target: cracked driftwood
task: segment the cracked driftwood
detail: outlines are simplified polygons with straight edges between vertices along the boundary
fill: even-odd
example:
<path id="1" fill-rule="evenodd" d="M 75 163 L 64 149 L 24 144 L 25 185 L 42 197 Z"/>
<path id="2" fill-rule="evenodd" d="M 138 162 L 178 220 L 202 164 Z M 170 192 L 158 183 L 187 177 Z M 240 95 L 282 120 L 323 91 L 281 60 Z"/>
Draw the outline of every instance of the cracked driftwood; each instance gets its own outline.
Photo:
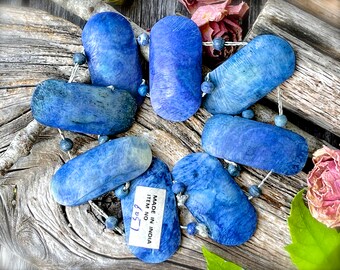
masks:
<path id="1" fill-rule="evenodd" d="M 67 156 L 58 149 L 58 134 L 55 129 L 47 128 L 43 130 L 38 124 L 29 124 L 32 120 L 29 110 L 29 102 L 34 86 L 40 81 L 51 77 L 67 79 L 72 65 L 72 53 L 81 50 L 80 29 L 67 21 L 51 16 L 44 12 L 30 9 L 1 7 L 0 18 L 0 45 L 2 49 L 0 64 L 1 79 L 0 84 L 0 150 L 2 154 L 0 158 L 0 171 L 4 171 L 18 156 L 27 154 L 35 136 L 37 140 L 28 156 L 20 158 L 8 172 L 0 180 L 0 242 L 20 256 L 30 261 L 39 267 L 49 269 L 65 268 L 70 269 L 110 269 L 114 267 L 120 269 L 205 269 L 205 262 L 201 253 L 201 246 L 204 245 L 214 252 L 248 269 L 289 269 L 293 267 L 284 247 L 290 240 L 286 222 L 292 198 L 305 184 L 306 174 L 302 172 L 295 176 L 287 177 L 272 174 L 264 188 L 262 197 L 252 200 L 259 216 L 258 229 L 250 241 L 239 247 L 225 247 L 203 238 L 190 236 L 183 232 L 181 247 L 177 253 L 168 261 L 159 265 L 147 265 L 137 260 L 128 250 L 121 236 L 104 231 L 104 225 L 92 212 L 88 204 L 77 207 L 63 207 L 54 202 L 49 191 L 49 181 L 56 170 L 67 160 Z M 189 153 L 201 151 L 200 138 L 204 123 L 211 115 L 201 108 L 195 116 L 182 123 L 172 123 L 164 120 L 155 115 L 147 98 L 137 115 L 136 122 L 127 134 L 135 134 L 145 137 L 151 145 L 154 154 L 162 159 L 172 168 L 177 160 Z M 92 12 L 113 8 L 98 1 L 70 1 L 54 0 L 83 18 L 88 19 Z M 236 181 L 243 189 L 252 184 L 258 184 L 266 173 L 246 167 Z M 66 134 L 76 142 L 72 155 L 77 155 L 96 145 L 95 137 L 71 133 Z M 262 14 L 262 20 L 258 21 L 254 29 L 258 30 L 275 3 L 279 13 L 290 13 L 290 5 L 270 1 Z M 324 142 L 302 131 L 299 127 L 289 124 L 288 127 L 301 134 L 308 140 L 310 153 L 320 147 Z M 254 105 L 257 121 L 272 121 L 274 112 L 262 105 Z M 187 224 L 193 217 L 184 209 L 180 209 L 181 224 Z M 75 81 L 88 81 L 87 68 L 81 67 Z M 9 145 L 16 135 L 26 137 L 26 144 L 22 146 L 22 153 L 10 149 L 20 149 L 20 140 Z M 301 90 L 308 91 L 299 84 L 295 86 L 293 79 L 290 83 Z M 313 69 L 317 64 L 314 60 L 311 67 L 302 66 L 306 69 Z M 298 16 L 313 20 L 302 12 Z M 295 49 L 299 50 L 298 42 L 295 38 L 294 43 Z M 330 105 L 335 104 L 336 100 L 326 100 Z M 24 132 L 33 127 L 35 133 Z M 274 29 L 278 32 L 280 28 L 276 23 Z M 139 33 L 143 30 L 135 26 L 135 30 Z M 339 116 L 330 111 L 331 117 Z M 327 125 L 332 125 L 327 118 Z M 331 68 L 336 69 L 338 64 Z"/>

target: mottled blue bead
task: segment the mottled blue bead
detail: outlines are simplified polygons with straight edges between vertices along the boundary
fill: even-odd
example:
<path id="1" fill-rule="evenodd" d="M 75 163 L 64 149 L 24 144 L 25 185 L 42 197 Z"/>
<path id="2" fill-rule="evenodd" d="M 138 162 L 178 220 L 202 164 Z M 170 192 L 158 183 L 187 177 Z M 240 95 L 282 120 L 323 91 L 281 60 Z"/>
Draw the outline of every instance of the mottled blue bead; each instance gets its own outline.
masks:
<path id="1" fill-rule="evenodd" d="M 205 96 L 203 104 L 208 111 L 213 114 L 221 113 L 230 114 L 238 114 L 248 108 L 275 88 L 290 77 L 293 73 L 295 68 L 295 55 L 293 50 L 289 43 L 280 37 L 272 35 L 261 35 L 256 37 L 245 46 L 214 70 L 209 73 L 210 80 L 215 84 L 215 90 L 210 94 Z"/>
<path id="2" fill-rule="evenodd" d="M 228 164 L 228 168 L 227 169 L 230 175 L 234 177 L 236 177 L 240 175 L 240 173 L 241 169 L 239 165 Z"/>
<path id="3" fill-rule="evenodd" d="M 118 89 L 112 90 L 108 88 L 78 83 L 69 83 L 59 80 L 46 80 L 38 85 L 35 90 L 32 97 L 31 106 L 33 117 L 39 122 L 44 125 L 71 131 L 90 134 L 107 135 L 114 135 L 126 131 L 132 126 L 137 108 L 136 102 L 129 92 Z"/>
<path id="4" fill-rule="evenodd" d="M 154 158 L 150 168 L 142 175 L 131 182 L 130 192 L 121 202 L 124 221 L 126 241 L 129 243 L 130 231 L 132 218 L 135 218 L 134 222 L 138 224 L 138 216 L 133 216 L 133 212 L 135 211 L 134 198 L 137 196 L 136 191 L 137 187 L 148 187 L 160 189 L 164 189 L 166 193 L 165 199 L 163 220 L 156 220 L 162 224 L 159 249 L 148 248 L 130 245 L 129 248 L 134 255 L 141 260 L 148 263 L 159 263 L 168 259 L 176 252 L 179 247 L 181 238 L 180 226 L 177 211 L 175 196 L 171 189 L 172 183 L 171 175 L 167 166 L 161 160 Z M 140 217 L 145 217 L 145 210 L 142 216 Z"/>
<path id="5" fill-rule="evenodd" d="M 254 114 L 253 110 L 249 109 L 246 110 L 242 112 L 242 117 L 245 118 L 250 119 L 254 118 Z"/>
<path id="6" fill-rule="evenodd" d="M 214 49 L 220 51 L 224 49 L 224 39 L 220 37 L 216 38 L 214 38 L 212 42 L 212 45 Z"/>
<path id="7" fill-rule="evenodd" d="M 284 127 L 287 123 L 287 117 L 284 115 L 276 115 L 274 118 L 275 125 L 279 127 Z"/>
<path id="8" fill-rule="evenodd" d="M 195 235 L 196 233 L 196 228 L 197 224 L 196 222 L 192 222 L 188 224 L 187 225 L 187 231 L 189 235 Z"/>
<path id="9" fill-rule="evenodd" d="M 118 225 L 118 219 L 114 216 L 109 216 L 105 221 L 105 225 L 107 229 L 112 230 Z"/>
<path id="10" fill-rule="evenodd" d="M 100 86 L 108 86 L 112 85 L 117 88 L 129 91 L 139 104 L 144 100 L 138 93 L 138 88 L 142 80 L 142 74 L 137 43 L 130 24 L 124 17 L 117 13 L 111 12 L 102 12 L 91 17 L 84 27 L 82 34 L 82 40 L 87 58 L 92 84 Z"/>
<path id="11" fill-rule="evenodd" d="M 269 124 L 258 122 L 235 116 L 236 117 L 220 114 L 212 117 L 205 124 L 202 134 L 202 145 L 204 150 L 211 155 L 216 157 L 226 159 L 244 165 L 269 171 L 272 170 L 276 173 L 286 175 L 292 175 L 301 171 L 304 166 L 308 156 L 308 146 L 305 139 L 301 136 L 293 132 Z"/>
<path id="12" fill-rule="evenodd" d="M 184 193 L 185 189 L 185 185 L 181 182 L 177 182 L 172 185 L 172 190 L 175 194 Z"/>
<path id="13" fill-rule="evenodd" d="M 60 142 L 60 148 L 61 150 L 66 152 L 71 150 L 73 147 L 73 143 L 71 139 L 67 138 L 63 139 Z"/>
<path id="14" fill-rule="evenodd" d="M 147 46 L 149 44 L 150 40 L 150 38 L 148 34 L 144 33 L 142 33 L 142 34 L 138 36 L 137 40 L 139 45 L 142 46 Z"/>
<path id="15" fill-rule="evenodd" d="M 143 96 L 144 97 L 146 96 L 149 90 L 148 86 L 145 84 L 143 84 L 139 86 L 138 91 L 139 95 Z"/>
<path id="16" fill-rule="evenodd" d="M 204 81 L 201 85 L 201 91 L 204 93 L 211 93 L 214 89 L 214 84 L 212 82 L 208 81 Z"/>
<path id="17" fill-rule="evenodd" d="M 125 189 L 125 185 L 123 185 L 114 190 L 115 196 L 119 199 L 121 200 L 122 199 L 128 195 L 129 191 L 129 189 Z"/>
<path id="18" fill-rule="evenodd" d="M 261 194 L 262 193 L 260 188 L 256 185 L 251 185 L 248 190 L 249 194 L 253 197 L 259 197 Z"/>
<path id="19" fill-rule="evenodd" d="M 202 44 L 201 34 L 196 24 L 191 20 L 182 16 L 169 16 L 162 19 L 155 24 L 151 30 L 150 53 L 150 96 L 152 106 L 157 115 L 167 120 L 174 121 L 184 121 L 196 113 L 200 106 L 202 95 L 200 88 L 201 82 Z"/>
<path id="20" fill-rule="evenodd" d="M 152 160 L 151 150 L 147 142 L 143 138 L 131 136 L 115 139 L 101 145 L 95 147 L 65 163 L 54 175 L 51 182 L 51 192 L 55 200 L 60 204 L 67 206 L 72 206 L 79 205 L 98 197 L 109 191 L 113 190 L 126 182 L 135 178 L 145 172 L 150 165 Z"/>
<path id="21" fill-rule="evenodd" d="M 103 135 L 101 136 L 99 136 L 98 140 L 98 144 L 102 144 L 109 141 L 110 137 L 109 139 L 109 136 Z"/>
<path id="22" fill-rule="evenodd" d="M 86 56 L 82 53 L 75 53 L 73 56 L 73 60 L 74 64 L 82 65 L 86 63 Z"/>
<path id="23" fill-rule="evenodd" d="M 209 237 L 220 244 L 227 245 L 239 245 L 250 239 L 255 231 L 257 222 L 256 212 L 253 206 L 238 185 L 224 168 L 218 159 L 211 156 L 205 153 L 195 153 L 185 157 L 175 164 L 172 174 L 175 181 L 183 182 L 187 186 L 185 194 L 189 196 L 185 205 L 199 223 L 202 223 L 207 226 Z"/>

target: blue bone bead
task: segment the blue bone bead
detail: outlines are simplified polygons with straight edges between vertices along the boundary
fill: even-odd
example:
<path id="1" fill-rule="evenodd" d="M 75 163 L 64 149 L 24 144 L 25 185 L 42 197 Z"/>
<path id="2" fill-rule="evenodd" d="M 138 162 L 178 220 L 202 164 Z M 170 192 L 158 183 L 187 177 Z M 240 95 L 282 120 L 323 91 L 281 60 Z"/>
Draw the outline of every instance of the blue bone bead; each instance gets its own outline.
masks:
<path id="1" fill-rule="evenodd" d="M 82 53 L 75 53 L 73 56 L 73 60 L 74 64 L 82 65 L 86 63 L 86 56 Z"/>
<path id="2" fill-rule="evenodd" d="M 251 196 L 254 197 L 259 197 L 261 194 L 262 193 L 260 188 L 256 185 L 252 185 L 250 186 L 248 191 Z"/>
<path id="3" fill-rule="evenodd" d="M 196 222 L 192 222 L 188 224 L 187 225 L 187 231 L 189 235 L 195 235 L 196 233 L 196 228 L 197 224 Z"/>
<path id="4" fill-rule="evenodd" d="M 173 193 L 177 194 L 182 193 L 186 192 L 185 191 L 185 185 L 181 182 L 176 183 L 178 182 L 174 183 L 172 186 L 172 189 Z"/>
<path id="5" fill-rule="evenodd" d="M 254 118 L 254 114 L 253 110 L 249 109 L 246 110 L 242 112 L 242 117 L 245 118 L 250 119 Z"/>
<path id="6" fill-rule="evenodd" d="M 67 138 L 63 139 L 60 142 L 60 146 L 61 150 L 66 152 L 71 150 L 73 147 L 73 143 L 71 139 Z"/>
<path id="7" fill-rule="evenodd" d="M 138 89 L 139 96 L 140 95 L 144 97 L 147 95 L 149 89 L 147 85 L 145 84 L 141 84 Z"/>
<path id="8" fill-rule="evenodd" d="M 35 90 L 32 97 L 31 105 L 33 117 L 39 122 L 44 125 L 71 131 L 91 134 L 108 135 L 114 135 L 128 130 L 133 123 L 137 107 L 136 102 L 129 92 L 118 89 L 112 90 L 108 88 L 78 83 L 69 83 L 58 80 L 46 80 L 38 85 Z"/>
<path id="9" fill-rule="evenodd" d="M 196 24 L 190 19 L 180 16 L 169 16 L 162 19 L 155 24 L 151 30 L 150 55 L 150 96 L 152 106 L 157 115 L 167 120 L 174 121 L 184 121 L 196 113 L 200 106 L 202 95 L 200 88 L 201 80 L 202 44 L 201 34 Z"/>
<path id="10" fill-rule="evenodd" d="M 147 46 L 149 44 L 150 38 L 148 34 L 144 33 L 142 33 L 142 34 L 138 36 L 137 40 L 139 45 L 142 46 Z"/>
<path id="11" fill-rule="evenodd" d="M 238 185 L 224 168 L 218 159 L 211 156 L 205 153 L 195 153 L 185 157 L 175 164 L 172 174 L 175 181 L 182 182 L 186 185 L 186 194 L 189 196 L 185 204 L 187 208 L 200 224 L 201 223 L 207 226 L 209 236 L 215 241 L 224 245 L 239 245 L 250 239 L 256 229 L 257 219 L 256 212 L 253 206 Z"/>
<path id="12" fill-rule="evenodd" d="M 238 114 L 248 108 L 275 88 L 290 77 L 293 73 L 295 68 L 295 55 L 293 50 L 289 43 L 282 38 L 272 35 L 261 35 L 256 37 L 245 46 L 214 70 L 210 72 L 210 80 L 215 84 L 215 89 L 210 95 L 206 95 L 203 105 L 212 114 L 222 113 L 227 114 Z"/>
<path id="13" fill-rule="evenodd" d="M 301 171 L 305 164 L 308 156 L 308 146 L 305 139 L 301 136 L 293 132 L 272 125 L 254 121 L 239 117 L 220 114 L 212 117 L 205 124 L 202 134 L 202 145 L 204 150 L 211 155 L 216 157 L 226 159 L 244 165 L 256 168 L 270 171 L 271 170 L 276 173 L 286 175 L 292 175 Z"/>
<path id="14" fill-rule="evenodd" d="M 126 240 L 132 253 L 141 260 L 148 263 L 160 263 L 170 258 L 176 251 L 179 247 L 181 238 L 180 226 L 177 212 L 175 196 L 171 189 L 172 184 L 171 175 L 167 166 L 159 159 L 153 157 L 153 161 L 149 169 L 142 175 L 131 182 L 130 193 L 121 200 L 124 221 Z M 165 197 L 164 206 L 156 202 L 161 202 L 161 198 L 158 194 L 155 201 L 155 195 L 150 194 L 150 203 L 148 200 L 148 193 L 144 193 L 144 188 L 151 188 L 165 192 Z M 152 221 L 153 211 L 158 212 L 164 207 L 163 220 L 156 220 Z M 157 243 L 155 237 L 159 227 L 155 224 L 160 224 L 160 237 L 159 248 L 150 248 L 147 246 Z M 138 239 L 134 239 L 135 242 L 139 239 L 146 239 L 139 245 L 131 242 L 130 236 L 133 232 Z M 143 203 L 142 205 L 135 205 L 135 198 L 141 196 Z M 149 225 L 152 225 L 153 229 L 152 237 L 148 240 Z M 143 192 L 137 192 L 139 188 L 143 188 Z M 147 229 L 143 234 L 141 227 Z M 151 206 L 155 206 L 154 210 Z"/>
<path id="15" fill-rule="evenodd" d="M 142 74 L 137 43 L 134 36 L 130 23 L 124 17 L 117 13 L 111 12 L 103 12 L 95 15 L 90 18 L 84 27 L 82 34 L 82 40 L 87 58 L 92 84 L 100 86 L 108 86 L 112 85 L 117 88 L 129 91 L 136 99 L 138 104 L 142 104 L 143 98 L 138 93 L 138 89 L 139 85 L 142 80 Z"/>
<path id="16" fill-rule="evenodd" d="M 122 199 L 128 195 L 129 191 L 128 189 L 125 189 L 125 185 L 123 185 L 114 190 L 115 196 L 119 199 L 121 200 Z"/>
<path id="17" fill-rule="evenodd" d="M 240 173 L 241 169 L 239 165 L 228 164 L 228 169 L 227 169 L 230 175 L 234 177 L 236 177 L 240 175 Z"/>
<path id="18" fill-rule="evenodd" d="M 204 93 L 211 93 L 214 89 L 214 84 L 212 82 L 208 81 L 204 81 L 201 85 L 201 91 Z"/>
<path id="19" fill-rule="evenodd" d="M 213 43 L 212 45 L 214 49 L 219 51 L 223 50 L 224 46 L 224 39 L 220 37 L 216 38 L 214 38 L 212 42 Z"/>
<path id="20" fill-rule="evenodd" d="M 112 190 L 144 173 L 150 165 L 152 160 L 151 149 L 145 140 L 139 137 L 130 136 L 116 139 L 101 145 L 99 145 L 84 153 L 72 159 L 63 165 L 54 175 L 51 182 L 51 192 L 55 200 L 60 204 L 67 206 L 76 206 L 98 197 Z"/>
<path id="21" fill-rule="evenodd" d="M 116 217 L 114 216 L 109 216 L 105 221 L 105 225 L 107 229 L 112 230 L 118 225 L 118 221 Z"/>
<path id="22" fill-rule="evenodd" d="M 101 136 L 99 136 L 98 140 L 98 144 L 102 144 L 108 141 L 109 141 L 110 137 L 109 139 L 109 136 L 103 135 Z"/>
<path id="23" fill-rule="evenodd" d="M 284 127 L 287 123 L 287 117 L 284 115 L 276 115 L 274 118 L 275 125 L 279 127 Z"/>

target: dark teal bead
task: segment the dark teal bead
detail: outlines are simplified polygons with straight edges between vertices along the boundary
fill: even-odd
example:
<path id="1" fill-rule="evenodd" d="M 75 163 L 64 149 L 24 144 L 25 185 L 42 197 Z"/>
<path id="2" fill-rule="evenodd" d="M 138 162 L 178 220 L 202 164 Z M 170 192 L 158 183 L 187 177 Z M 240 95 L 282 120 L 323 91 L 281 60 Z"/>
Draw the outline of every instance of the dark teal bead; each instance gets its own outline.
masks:
<path id="1" fill-rule="evenodd" d="M 127 188 L 126 190 L 124 189 L 125 185 L 123 185 L 119 187 L 114 191 L 116 197 L 121 200 L 122 199 L 126 197 L 128 195 L 129 191 Z"/>
<path id="2" fill-rule="evenodd" d="M 73 143 L 71 139 L 67 138 L 63 139 L 60 142 L 60 148 L 61 150 L 66 152 L 71 150 L 73 147 Z"/>
<path id="3" fill-rule="evenodd" d="M 241 169 L 239 165 L 236 166 L 232 164 L 228 164 L 228 171 L 231 176 L 236 177 L 240 175 L 240 173 Z"/>
<path id="4" fill-rule="evenodd" d="M 150 38 L 148 34 L 144 33 L 142 33 L 142 34 L 138 36 L 137 41 L 140 46 L 147 46 L 149 44 L 150 40 Z"/>
<path id="5" fill-rule="evenodd" d="M 274 119 L 275 125 L 279 127 L 284 127 L 287 123 L 287 117 L 284 115 L 276 115 Z"/>
<path id="6" fill-rule="evenodd" d="M 203 93 L 207 93 L 207 94 L 211 93 L 214 89 L 215 87 L 213 83 L 209 81 L 204 81 L 201 85 L 201 90 Z"/>
<path id="7" fill-rule="evenodd" d="M 262 193 L 260 188 L 256 185 L 251 185 L 248 190 L 249 194 L 253 197 L 259 197 L 261 194 Z"/>
<path id="8" fill-rule="evenodd" d="M 105 221 L 105 225 L 107 229 L 112 230 L 116 227 L 117 227 L 118 223 L 118 219 L 114 216 L 109 216 Z"/>
<path id="9" fill-rule="evenodd" d="M 140 95 L 144 97 L 146 96 L 149 91 L 149 87 L 145 84 L 141 84 L 138 89 L 139 96 Z"/>
<path id="10" fill-rule="evenodd" d="M 103 135 L 101 136 L 99 136 L 98 140 L 98 144 L 102 144 L 108 141 L 109 141 L 110 137 L 109 139 L 109 136 Z"/>
<path id="11" fill-rule="evenodd" d="M 86 63 L 86 56 L 82 53 L 75 53 L 73 56 L 73 60 L 74 64 L 82 65 Z"/>
<path id="12" fill-rule="evenodd" d="M 196 222 L 192 222 L 188 224 L 187 225 L 187 231 L 189 235 L 195 235 L 196 233 L 196 228 L 197 224 Z"/>
<path id="13" fill-rule="evenodd" d="M 254 114 L 253 110 L 249 109 L 246 110 L 242 112 L 242 117 L 247 119 L 251 119 L 254 118 L 255 115 Z"/>
<path id="14" fill-rule="evenodd" d="M 220 37 L 216 38 L 214 38 L 212 42 L 213 43 L 213 47 L 214 49 L 219 51 L 223 50 L 224 46 L 224 39 Z"/>
<path id="15" fill-rule="evenodd" d="M 173 193 L 177 194 L 182 193 L 186 192 L 185 191 L 185 187 L 186 188 L 184 184 L 181 182 L 177 182 L 172 185 L 172 189 Z"/>

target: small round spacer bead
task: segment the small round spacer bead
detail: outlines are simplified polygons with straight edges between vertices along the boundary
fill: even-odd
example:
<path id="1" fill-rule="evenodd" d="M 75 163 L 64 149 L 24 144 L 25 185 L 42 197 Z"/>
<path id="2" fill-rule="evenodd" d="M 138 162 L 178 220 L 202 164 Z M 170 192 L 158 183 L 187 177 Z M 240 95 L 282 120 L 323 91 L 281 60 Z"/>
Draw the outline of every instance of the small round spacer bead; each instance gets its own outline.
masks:
<path id="1" fill-rule="evenodd" d="M 241 169 L 239 165 L 228 164 L 228 168 L 227 169 L 230 175 L 234 177 L 236 177 L 240 175 L 240 173 Z"/>
<path id="2" fill-rule="evenodd" d="M 211 93 L 214 89 L 215 87 L 213 83 L 209 81 L 204 81 L 201 85 L 201 90 L 203 93 L 207 93 L 207 94 Z"/>
<path id="3" fill-rule="evenodd" d="M 254 114 L 253 110 L 249 109 L 246 110 L 242 112 L 242 117 L 247 119 L 251 119 L 254 118 Z"/>
<path id="4" fill-rule="evenodd" d="M 187 225 L 187 231 L 189 235 L 195 235 L 197 231 L 196 228 L 197 224 L 196 222 L 192 222 L 188 224 Z"/>
<path id="5" fill-rule="evenodd" d="M 129 191 L 128 189 L 124 189 L 124 185 L 122 185 L 115 190 L 114 191 L 115 195 L 118 199 L 122 199 L 126 197 L 128 195 Z"/>
<path id="6" fill-rule="evenodd" d="M 137 41 L 140 46 L 147 46 L 150 42 L 150 38 L 148 34 L 144 33 L 143 33 L 137 37 Z"/>
<path id="7" fill-rule="evenodd" d="M 181 182 L 177 182 L 172 185 L 172 190 L 174 194 L 177 194 L 184 193 L 186 188 L 184 184 Z"/>
<path id="8" fill-rule="evenodd" d="M 248 189 L 249 194 L 253 197 L 256 198 L 254 197 L 258 197 L 260 196 L 262 192 L 260 188 L 256 185 L 251 185 Z"/>
<path id="9" fill-rule="evenodd" d="M 99 145 L 109 141 L 109 136 L 105 135 L 101 135 L 100 137 L 99 135 L 98 142 Z"/>
<path id="10" fill-rule="evenodd" d="M 74 64 L 82 65 L 86 63 L 86 56 L 82 53 L 75 53 L 73 56 L 73 60 Z"/>
<path id="11" fill-rule="evenodd" d="M 118 221 L 116 217 L 114 216 L 108 216 L 108 217 L 105 221 L 105 225 L 107 229 L 111 230 L 115 229 L 116 226 L 117 228 L 118 222 Z"/>
<path id="12" fill-rule="evenodd" d="M 216 38 L 214 38 L 212 42 L 212 45 L 214 49 L 219 51 L 223 50 L 224 46 L 224 39 L 220 37 Z"/>
<path id="13" fill-rule="evenodd" d="M 275 125 L 279 127 L 284 127 L 287 123 L 287 118 L 286 116 L 282 114 L 283 115 L 276 115 L 274 119 Z"/>
<path id="14" fill-rule="evenodd" d="M 61 140 L 59 145 L 61 150 L 66 152 L 71 150 L 73 148 L 73 144 L 72 140 L 68 138 L 65 138 Z"/>

